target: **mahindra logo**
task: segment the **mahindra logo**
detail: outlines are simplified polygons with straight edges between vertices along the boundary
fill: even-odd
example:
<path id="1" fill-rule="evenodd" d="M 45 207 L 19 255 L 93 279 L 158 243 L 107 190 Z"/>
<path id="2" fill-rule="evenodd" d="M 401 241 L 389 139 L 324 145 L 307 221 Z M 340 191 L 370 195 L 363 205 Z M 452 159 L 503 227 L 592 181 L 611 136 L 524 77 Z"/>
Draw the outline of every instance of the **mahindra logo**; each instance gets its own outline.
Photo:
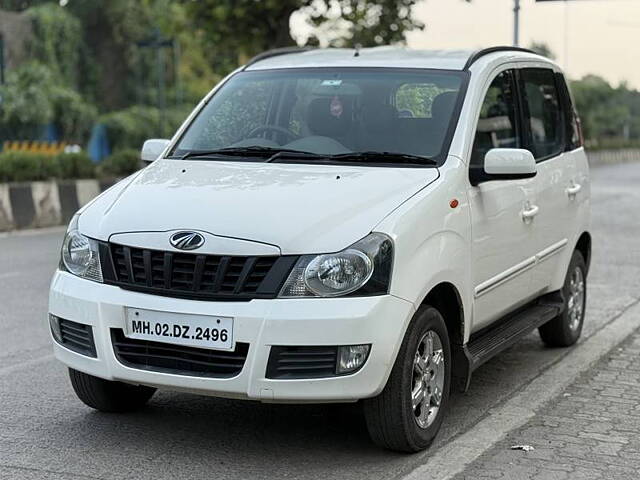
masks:
<path id="1" fill-rule="evenodd" d="M 203 236 L 200 233 L 185 231 L 174 233 L 170 238 L 170 244 L 176 248 L 182 250 L 192 250 L 196 249 L 200 247 L 204 244 L 205 240 Z"/>

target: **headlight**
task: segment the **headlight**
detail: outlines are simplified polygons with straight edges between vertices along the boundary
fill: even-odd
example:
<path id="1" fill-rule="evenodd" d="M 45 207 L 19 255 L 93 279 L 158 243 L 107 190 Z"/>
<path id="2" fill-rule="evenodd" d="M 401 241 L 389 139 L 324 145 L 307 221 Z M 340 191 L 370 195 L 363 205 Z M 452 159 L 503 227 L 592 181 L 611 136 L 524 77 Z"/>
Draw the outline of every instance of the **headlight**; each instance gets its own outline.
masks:
<path id="1" fill-rule="evenodd" d="M 340 252 L 330 254 L 302 256 L 297 262 L 280 292 L 280 297 L 335 297 L 354 293 L 359 296 L 388 294 L 393 256 L 393 248 L 391 240 L 385 235 L 378 233 L 372 233 L 352 246 Z"/>
<path id="2" fill-rule="evenodd" d="M 69 272 L 80 277 L 98 282 L 103 282 L 100 260 L 97 242 L 79 233 L 77 229 L 77 217 L 73 217 L 68 230 L 63 241 L 62 250 L 62 267 Z"/>

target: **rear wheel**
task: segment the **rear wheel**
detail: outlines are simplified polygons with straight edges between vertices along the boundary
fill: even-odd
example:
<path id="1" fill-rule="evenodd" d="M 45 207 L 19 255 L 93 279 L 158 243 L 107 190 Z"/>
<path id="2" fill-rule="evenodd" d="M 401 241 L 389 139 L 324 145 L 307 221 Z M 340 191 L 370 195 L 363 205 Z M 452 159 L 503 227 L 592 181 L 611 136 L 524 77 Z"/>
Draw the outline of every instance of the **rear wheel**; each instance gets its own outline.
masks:
<path id="1" fill-rule="evenodd" d="M 437 310 L 430 306 L 422 306 L 416 313 L 408 330 L 386 386 L 377 397 L 365 400 L 364 409 L 367 426 L 372 440 L 381 447 L 402 452 L 415 452 L 427 448 L 432 442 L 440 428 L 448 405 L 451 371 L 451 353 L 447 329 L 443 318 Z"/>
<path id="2" fill-rule="evenodd" d="M 575 344 L 580 337 L 583 326 L 587 295 L 587 273 L 586 264 L 581 253 L 576 250 L 573 254 L 562 291 L 565 302 L 564 309 L 562 313 L 539 329 L 540 336 L 546 345 L 554 347 L 566 347 Z"/>
<path id="3" fill-rule="evenodd" d="M 73 369 L 69 369 L 69 374 L 72 386 L 79 399 L 88 406 L 97 410 L 104 412 L 124 412 L 136 410 L 144 406 L 153 395 L 156 389 L 150 387 L 126 384 L 121 382 L 105 380 Z"/>

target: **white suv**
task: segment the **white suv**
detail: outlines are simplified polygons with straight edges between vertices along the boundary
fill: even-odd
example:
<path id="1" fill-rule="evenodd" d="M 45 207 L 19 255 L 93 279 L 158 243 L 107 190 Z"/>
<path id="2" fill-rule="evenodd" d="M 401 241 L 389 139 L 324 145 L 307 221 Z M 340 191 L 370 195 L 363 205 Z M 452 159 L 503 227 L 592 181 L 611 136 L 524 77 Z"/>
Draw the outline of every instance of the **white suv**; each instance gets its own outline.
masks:
<path id="1" fill-rule="evenodd" d="M 413 452 L 429 446 L 443 422 L 452 386 L 466 390 L 474 369 L 537 327 L 546 345 L 567 347 L 578 340 L 583 323 L 591 245 L 589 226 L 589 173 L 578 121 L 562 72 L 554 62 L 522 49 L 499 47 L 474 53 L 414 51 L 393 48 L 277 51 L 261 55 L 226 78 L 198 106 L 171 140 L 147 140 L 141 155 L 150 165 L 112 187 L 78 212 L 64 239 L 61 262 L 51 284 L 49 320 L 56 356 L 70 368 L 71 381 L 79 399 L 95 409 L 113 412 L 139 408 L 160 388 L 268 402 L 362 402 L 371 438 L 382 447 Z"/>

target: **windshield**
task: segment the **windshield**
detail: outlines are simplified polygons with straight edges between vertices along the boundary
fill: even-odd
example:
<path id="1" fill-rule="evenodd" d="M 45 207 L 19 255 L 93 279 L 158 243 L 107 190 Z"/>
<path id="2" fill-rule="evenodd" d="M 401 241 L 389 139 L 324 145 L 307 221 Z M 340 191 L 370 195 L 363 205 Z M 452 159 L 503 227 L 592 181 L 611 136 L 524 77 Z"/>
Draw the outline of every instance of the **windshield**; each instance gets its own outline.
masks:
<path id="1" fill-rule="evenodd" d="M 389 153 L 442 161 L 446 155 L 454 116 L 465 78 L 464 72 L 394 69 L 319 68 L 241 72 L 235 75 L 215 94 L 188 127 L 172 153 L 173 158 L 193 157 L 202 152 L 201 158 L 221 159 L 217 156 L 206 156 L 221 149 L 232 149 L 235 153 L 263 151 L 273 153 L 281 150 L 317 154 L 305 156 L 304 161 L 311 163 L 320 156 L 350 158 L 359 153 Z"/>

